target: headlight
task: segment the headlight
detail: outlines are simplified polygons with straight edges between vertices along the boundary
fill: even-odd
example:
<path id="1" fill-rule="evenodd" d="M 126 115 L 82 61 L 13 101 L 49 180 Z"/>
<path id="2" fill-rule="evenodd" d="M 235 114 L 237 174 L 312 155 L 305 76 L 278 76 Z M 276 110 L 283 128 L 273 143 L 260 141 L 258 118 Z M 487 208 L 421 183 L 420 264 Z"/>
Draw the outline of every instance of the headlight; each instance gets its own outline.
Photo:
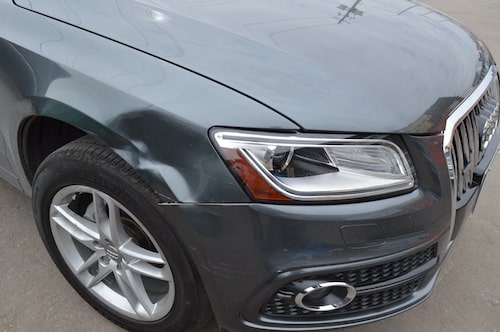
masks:
<path id="1" fill-rule="evenodd" d="M 261 200 L 296 200 L 309 201 L 349 199 L 388 194 L 413 188 L 415 181 L 408 161 L 400 147 L 387 139 L 328 139 L 280 134 L 262 134 L 223 130 L 213 130 L 212 136 L 220 153 L 254 198 Z"/>

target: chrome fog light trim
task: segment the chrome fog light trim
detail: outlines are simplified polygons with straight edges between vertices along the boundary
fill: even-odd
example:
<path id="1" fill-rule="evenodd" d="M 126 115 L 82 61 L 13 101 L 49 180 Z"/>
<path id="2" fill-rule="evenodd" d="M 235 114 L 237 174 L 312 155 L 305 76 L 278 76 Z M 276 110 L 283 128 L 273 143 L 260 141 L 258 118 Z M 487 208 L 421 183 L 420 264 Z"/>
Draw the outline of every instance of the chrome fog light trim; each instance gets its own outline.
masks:
<path id="1" fill-rule="evenodd" d="M 353 301 L 356 295 L 356 291 L 354 287 L 344 282 L 328 282 L 326 283 L 322 283 L 315 286 L 308 287 L 296 295 L 295 302 L 298 306 L 306 310 L 319 312 L 332 311 L 342 308 L 346 306 Z"/>

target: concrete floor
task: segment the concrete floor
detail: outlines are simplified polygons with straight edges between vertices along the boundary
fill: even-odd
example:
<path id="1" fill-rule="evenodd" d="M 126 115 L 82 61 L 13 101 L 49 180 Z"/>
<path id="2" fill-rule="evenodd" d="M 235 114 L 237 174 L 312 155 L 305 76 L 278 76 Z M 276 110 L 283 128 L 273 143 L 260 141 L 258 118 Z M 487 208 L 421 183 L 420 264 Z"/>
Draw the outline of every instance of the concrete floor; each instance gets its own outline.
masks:
<path id="1" fill-rule="evenodd" d="M 380 322 L 343 330 L 349 332 L 386 331 L 500 331 L 500 252 L 500 208 L 498 200 L 500 189 L 500 157 L 494 166 L 483 192 L 475 214 L 466 223 L 453 253 L 441 274 L 433 294 L 425 303 L 406 313 Z M 122 331 L 89 307 L 66 282 L 52 263 L 39 238 L 32 219 L 30 200 L 0 179 L 0 331 Z M 486 0 L 427 0 L 425 2 L 454 16 L 483 38 L 496 58 L 500 60 L 500 1 Z M 216 332 L 215 323 L 211 323 L 203 332 Z"/>

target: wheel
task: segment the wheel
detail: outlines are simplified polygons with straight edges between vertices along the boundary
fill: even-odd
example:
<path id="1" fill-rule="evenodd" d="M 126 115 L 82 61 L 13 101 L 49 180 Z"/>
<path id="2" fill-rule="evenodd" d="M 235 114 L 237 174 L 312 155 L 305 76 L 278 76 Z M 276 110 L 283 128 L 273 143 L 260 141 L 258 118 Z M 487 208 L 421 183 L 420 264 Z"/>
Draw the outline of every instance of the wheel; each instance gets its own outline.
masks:
<path id="1" fill-rule="evenodd" d="M 179 242 L 155 206 L 158 200 L 155 194 L 130 166 L 110 149 L 95 139 L 85 137 L 66 145 L 54 152 L 41 164 L 35 176 L 33 187 L 33 207 L 38 229 L 49 253 L 64 276 L 85 300 L 106 317 L 125 328 L 134 331 L 183 331 L 188 327 L 207 320 L 210 310 L 201 284 Z"/>

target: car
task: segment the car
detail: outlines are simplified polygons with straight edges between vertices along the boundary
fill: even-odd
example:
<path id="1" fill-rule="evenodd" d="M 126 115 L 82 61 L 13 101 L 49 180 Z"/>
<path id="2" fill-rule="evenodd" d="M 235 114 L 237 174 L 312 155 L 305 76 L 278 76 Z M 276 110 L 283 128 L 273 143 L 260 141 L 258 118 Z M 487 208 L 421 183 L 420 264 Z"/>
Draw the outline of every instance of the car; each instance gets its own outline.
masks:
<path id="1" fill-rule="evenodd" d="M 456 21 L 414 0 L 380 1 L 299 0 L 181 1 L 134 0 L 109 2 L 0 0 L 0 176 L 32 198 L 34 219 L 46 249 L 64 277 L 89 304 L 107 318 L 130 331 L 179 331 L 202 326 L 214 315 L 221 331 L 300 331 L 323 330 L 372 322 L 410 309 L 427 299 L 464 223 L 476 203 L 499 146 L 500 93 L 498 68 L 484 43 Z"/>

